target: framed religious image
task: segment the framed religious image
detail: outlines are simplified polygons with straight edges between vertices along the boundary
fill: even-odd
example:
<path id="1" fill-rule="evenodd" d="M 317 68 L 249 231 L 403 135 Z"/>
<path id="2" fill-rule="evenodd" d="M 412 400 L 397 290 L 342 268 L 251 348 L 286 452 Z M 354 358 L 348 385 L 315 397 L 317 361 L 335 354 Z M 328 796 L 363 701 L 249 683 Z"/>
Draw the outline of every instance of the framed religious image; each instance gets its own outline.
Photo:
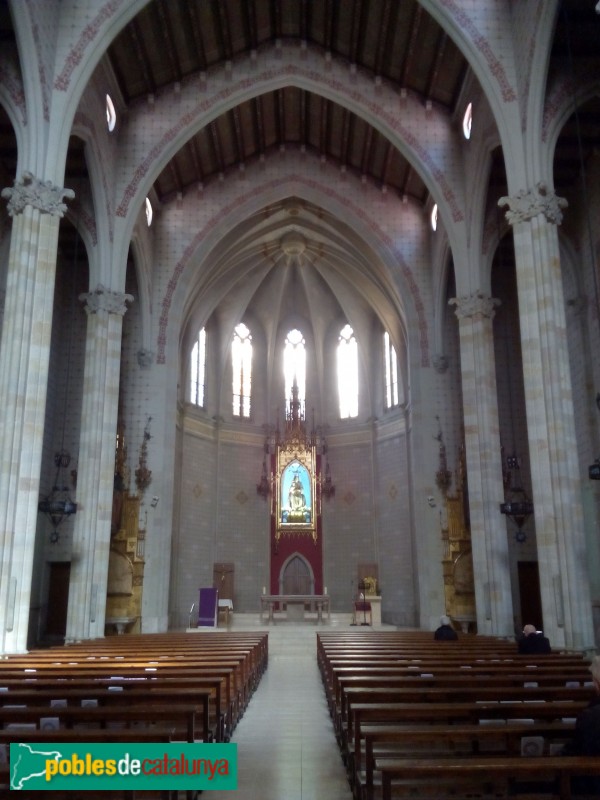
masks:
<path id="1" fill-rule="evenodd" d="M 286 466 L 281 475 L 280 490 L 280 524 L 287 525 L 311 525 L 313 521 L 313 494 L 311 477 L 307 467 L 295 459 Z"/>

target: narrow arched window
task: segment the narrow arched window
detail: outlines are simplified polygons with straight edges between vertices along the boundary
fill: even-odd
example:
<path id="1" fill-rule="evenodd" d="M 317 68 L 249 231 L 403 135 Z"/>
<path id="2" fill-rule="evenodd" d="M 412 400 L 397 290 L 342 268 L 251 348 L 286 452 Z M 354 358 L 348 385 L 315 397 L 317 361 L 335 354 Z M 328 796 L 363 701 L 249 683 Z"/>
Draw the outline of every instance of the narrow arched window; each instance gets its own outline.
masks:
<path id="1" fill-rule="evenodd" d="M 473 115 L 472 110 L 472 102 L 467 105 L 463 119 L 463 134 L 465 139 L 468 140 L 471 138 L 472 128 Z"/>
<path id="2" fill-rule="evenodd" d="M 292 388 L 295 382 L 298 388 L 298 399 L 300 402 L 300 407 L 304 409 L 306 390 L 306 355 L 305 340 L 301 332 L 297 328 L 289 331 L 286 337 L 283 354 L 283 361 L 285 388 L 286 393 L 285 398 L 286 403 L 292 396 Z"/>
<path id="3" fill-rule="evenodd" d="M 152 205 L 150 199 L 146 196 L 145 205 L 145 209 L 147 224 L 149 228 L 152 224 L 153 216 L 153 210 Z"/>
<path id="4" fill-rule="evenodd" d="M 357 343 L 351 326 L 346 324 L 339 334 L 337 356 L 337 371 L 340 415 L 341 419 L 357 417 L 358 413 L 358 356 Z"/>
<path id="5" fill-rule="evenodd" d="M 431 227 L 434 232 L 437 230 L 438 220 L 438 205 L 434 204 L 431 212 L 430 221 Z"/>
<path id="6" fill-rule="evenodd" d="M 399 405 L 398 378 L 398 360 L 394 346 L 391 341 L 387 330 L 384 334 L 384 366 L 385 388 L 385 405 L 386 409 L 390 409 Z"/>
<path id="7" fill-rule="evenodd" d="M 204 408 L 205 386 L 206 352 L 206 331 L 203 327 L 199 332 L 196 340 L 192 348 L 190 368 L 190 402 Z"/>
<path id="8" fill-rule="evenodd" d="M 116 124 L 116 111 L 112 100 L 109 94 L 106 94 L 106 118 L 108 131 L 112 133 L 114 131 Z"/>
<path id="9" fill-rule="evenodd" d="M 251 403 L 252 339 L 250 331 L 244 323 L 240 323 L 235 327 L 232 345 L 233 391 L 233 416 L 250 418 Z"/>

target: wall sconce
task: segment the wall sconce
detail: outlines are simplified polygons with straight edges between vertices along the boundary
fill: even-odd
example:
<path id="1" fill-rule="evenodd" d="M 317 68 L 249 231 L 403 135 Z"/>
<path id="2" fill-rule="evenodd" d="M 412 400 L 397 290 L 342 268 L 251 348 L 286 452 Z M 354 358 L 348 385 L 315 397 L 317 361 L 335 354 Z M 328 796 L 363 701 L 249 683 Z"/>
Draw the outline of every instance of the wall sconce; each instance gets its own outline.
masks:
<path id="1" fill-rule="evenodd" d="M 159 497 L 157 496 L 153 496 L 150 504 L 152 508 L 156 508 L 158 504 L 159 500 Z"/>
<path id="2" fill-rule="evenodd" d="M 325 469 L 325 477 L 322 481 L 321 486 L 321 492 L 327 501 L 328 500 L 335 495 L 335 487 L 332 481 L 329 464 L 327 461 Z"/>
<path id="3" fill-rule="evenodd" d="M 265 501 L 270 493 L 271 489 L 266 466 L 266 459 L 263 460 L 262 471 L 260 482 L 256 486 L 256 490 L 258 495 L 262 497 Z"/>

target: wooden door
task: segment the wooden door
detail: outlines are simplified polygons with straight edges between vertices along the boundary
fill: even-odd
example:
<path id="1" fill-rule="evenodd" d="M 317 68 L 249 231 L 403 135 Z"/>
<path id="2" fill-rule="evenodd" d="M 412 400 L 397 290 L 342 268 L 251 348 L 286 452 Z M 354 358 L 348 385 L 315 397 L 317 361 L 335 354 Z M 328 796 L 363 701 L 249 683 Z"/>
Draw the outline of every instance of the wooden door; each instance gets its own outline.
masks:
<path id="1" fill-rule="evenodd" d="M 521 623 L 518 627 L 520 631 L 525 624 L 531 624 L 535 625 L 537 629 L 543 630 L 543 622 L 538 565 L 537 561 L 518 561 L 518 576 L 520 600 L 521 612 Z"/>
<path id="2" fill-rule="evenodd" d="M 297 555 L 292 558 L 286 566 L 282 578 L 282 588 L 281 593 L 284 595 L 304 595 L 313 594 L 313 590 L 309 566 L 304 559 Z"/>
<path id="3" fill-rule="evenodd" d="M 70 573 L 70 562 L 50 562 L 48 601 L 46 624 L 46 635 L 53 638 L 58 637 L 64 638 L 66 631 Z"/>

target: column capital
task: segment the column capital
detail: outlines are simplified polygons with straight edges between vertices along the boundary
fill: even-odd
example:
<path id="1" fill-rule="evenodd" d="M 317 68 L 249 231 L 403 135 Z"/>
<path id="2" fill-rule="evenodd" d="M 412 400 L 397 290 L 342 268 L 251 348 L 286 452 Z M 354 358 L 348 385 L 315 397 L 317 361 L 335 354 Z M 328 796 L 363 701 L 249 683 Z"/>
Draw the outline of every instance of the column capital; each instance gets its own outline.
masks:
<path id="1" fill-rule="evenodd" d="M 500 305 L 501 301 L 497 299 L 485 295 L 481 292 L 477 292 L 470 295 L 452 298 L 448 301 L 450 305 L 456 306 L 455 312 L 458 319 L 468 318 L 478 316 L 494 319 L 495 311 L 495 307 Z"/>
<path id="2" fill-rule="evenodd" d="M 126 303 L 131 303 L 134 299 L 132 295 L 124 293 L 109 290 L 100 284 L 96 289 L 89 293 L 84 293 L 79 296 L 79 300 L 86 303 L 85 308 L 87 314 L 95 314 L 102 311 L 112 314 L 124 315 L 127 309 Z"/>
<path id="3" fill-rule="evenodd" d="M 565 198 L 558 197 L 554 191 L 549 191 L 545 183 L 539 182 L 532 190 L 522 190 L 512 197 L 508 196 L 501 197 L 498 202 L 499 207 L 509 206 L 505 216 L 509 224 L 512 225 L 529 220 L 539 215 L 543 215 L 548 222 L 558 225 L 562 222 L 563 215 L 561 209 L 569 205 Z"/>
<path id="4" fill-rule="evenodd" d="M 63 201 L 64 198 L 72 199 L 76 196 L 73 190 L 56 186 L 49 181 L 43 182 L 36 178 L 29 172 L 24 172 L 20 181 L 15 180 L 13 187 L 3 189 L 1 193 L 2 197 L 8 200 L 7 207 L 9 216 L 13 217 L 21 214 L 28 205 L 52 216 L 63 217 L 68 207 Z"/>

